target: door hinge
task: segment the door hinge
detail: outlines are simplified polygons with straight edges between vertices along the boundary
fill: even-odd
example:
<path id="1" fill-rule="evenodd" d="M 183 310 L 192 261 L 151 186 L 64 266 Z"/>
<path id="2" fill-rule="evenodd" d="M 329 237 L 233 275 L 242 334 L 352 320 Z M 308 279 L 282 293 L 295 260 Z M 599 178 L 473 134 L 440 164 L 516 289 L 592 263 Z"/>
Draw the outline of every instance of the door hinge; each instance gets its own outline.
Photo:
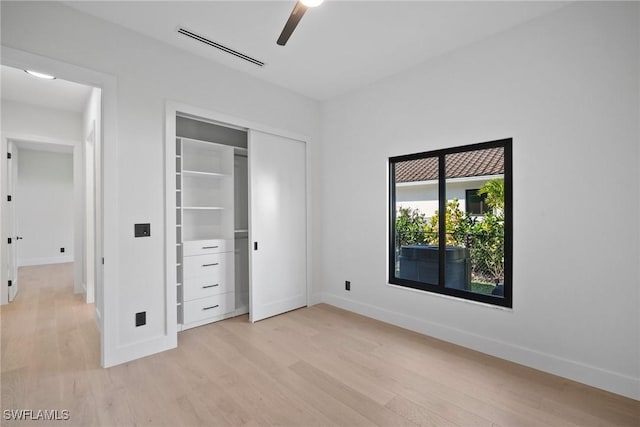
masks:
<path id="1" fill-rule="evenodd" d="M 11 202 L 12 200 L 12 196 L 10 195 L 6 196 L 8 197 L 8 201 Z"/>
<path id="2" fill-rule="evenodd" d="M 12 153 L 8 152 L 7 155 L 7 159 L 11 159 L 12 157 Z"/>
<path id="3" fill-rule="evenodd" d="M 10 238 L 8 238 L 8 244 L 12 244 L 12 239 Z"/>
<path id="4" fill-rule="evenodd" d="M 12 287 L 12 280 L 8 280 L 8 287 Z"/>
<path id="5" fill-rule="evenodd" d="M 104 257 L 102 257 L 102 263 L 104 266 Z"/>

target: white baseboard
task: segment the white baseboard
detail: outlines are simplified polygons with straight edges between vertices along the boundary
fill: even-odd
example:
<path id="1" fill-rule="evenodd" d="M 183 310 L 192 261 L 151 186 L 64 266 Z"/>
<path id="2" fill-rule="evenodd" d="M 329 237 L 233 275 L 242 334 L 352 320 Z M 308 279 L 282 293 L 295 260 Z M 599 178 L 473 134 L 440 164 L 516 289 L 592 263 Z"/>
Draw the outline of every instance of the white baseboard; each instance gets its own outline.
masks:
<path id="1" fill-rule="evenodd" d="M 323 293 L 321 297 L 322 302 L 369 317 L 455 344 L 559 376 L 634 399 L 640 400 L 640 378 L 635 378 L 567 359 L 493 339 L 422 319 L 391 311 L 380 307 L 358 302 L 332 294 Z"/>
<path id="2" fill-rule="evenodd" d="M 18 267 L 29 266 L 42 265 L 63 263 L 67 263 L 74 262 L 74 258 L 72 254 L 70 255 L 59 256 L 53 257 L 43 257 L 22 259 L 18 259 L 17 262 Z"/>
<path id="3" fill-rule="evenodd" d="M 167 335 L 161 335 L 141 341 L 118 347 L 114 350 L 105 352 L 104 368 L 107 368 L 138 359 L 168 350 L 178 347 L 176 337 L 171 337 Z"/>
<path id="4" fill-rule="evenodd" d="M 309 298 L 309 306 L 312 306 L 323 302 L 323 294 L 321 293 L 313 293 Z"/>

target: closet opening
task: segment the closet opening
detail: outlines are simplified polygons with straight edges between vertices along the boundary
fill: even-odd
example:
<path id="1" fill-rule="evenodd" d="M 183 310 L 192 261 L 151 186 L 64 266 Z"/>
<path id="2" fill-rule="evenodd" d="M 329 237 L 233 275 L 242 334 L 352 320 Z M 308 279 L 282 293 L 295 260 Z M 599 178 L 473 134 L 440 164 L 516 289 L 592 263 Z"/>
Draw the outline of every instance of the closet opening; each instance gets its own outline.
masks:
<path id="1" fill-rule="evenodd" d="M 308 247 L 307 147 L 304 137 L 190 106 L 168 102 L 166 114 L 165 164 L 166 216 L 166 313 L 167 331 L 177 346 L 177 332 L 249 313 L 251 323 L 308 305 L 309 272 L 307 268 L 309 256 Z"/>
<path id="2" fill-rule="evenodd" d="M 177 322 L 179 331 L 220 320 L 249 313 L 248 205 L 247 130 L 181 116 L 176 116 L 176 242 Z"/>

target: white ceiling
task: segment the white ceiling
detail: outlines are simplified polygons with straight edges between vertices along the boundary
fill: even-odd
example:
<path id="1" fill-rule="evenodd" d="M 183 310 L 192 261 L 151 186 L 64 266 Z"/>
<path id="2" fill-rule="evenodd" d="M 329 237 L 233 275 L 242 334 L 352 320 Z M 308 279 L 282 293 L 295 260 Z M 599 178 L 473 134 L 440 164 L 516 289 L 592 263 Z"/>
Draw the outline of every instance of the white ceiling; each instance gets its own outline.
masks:
<path id="1" fill-rule="evenodd" d="M 88 100 L 91 91 L 91 87 L 59 79 L 51 80 L 46 80 L 29 75 L 23 70 L 1 65 L 0 70 L 0 86 L 2 99 L 59 110 L 75 112 L 83 112 Z"/>
<path id="2" fill-rule="evenodd" d="M 276 45 L 276 41 L 296 1 L 236 1 L 94 1 L 64 2 L 70 6 L 222 64 L 319 100 L 329 99 L 403 70 L 443 53 L 468 44 L 550 12 L 567 4 L 567 2 L 528 1 L 521 2 L 509 1 L 486 2 L 482 1 L 352 1 L 328 0 L 319 7 L 308 10 L 285 47 Z M 261 68 L 181 35 L 175 31 L 179 25 L 212 40 L 265 62 L 266 66 Z"/>

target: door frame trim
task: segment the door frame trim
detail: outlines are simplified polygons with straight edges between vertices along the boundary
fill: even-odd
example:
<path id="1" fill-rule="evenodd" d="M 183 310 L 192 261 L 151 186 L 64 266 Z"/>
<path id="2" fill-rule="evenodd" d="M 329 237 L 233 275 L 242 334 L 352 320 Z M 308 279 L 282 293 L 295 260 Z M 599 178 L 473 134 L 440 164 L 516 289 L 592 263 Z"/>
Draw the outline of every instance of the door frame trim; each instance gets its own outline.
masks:
<path id="1" fill-rule="evenodd" d="M 119 149 L 117 135 L 117 80 L 114 76 L 25 51 L 3 46 L 0 64 L 22 69 L 36 69 L 61 78 L 102 89 L 101 127 L 102 197 L 102 256 L 107 260 L 102 270 L 102 307 L 96 307 L 96 319 L 100 333 L 100 363 L 103 368 L 117 364 L 122 350 L 118 345 L 118 293 L 117 284 L 122 282 L 119 280 L 118 245 L 118 224 L 119 176 L 117 172 L 118 153 Z M 6 140 L 2 137 L 0 153 L 6 152 Z M 0 271 L 0 281 L 6 282 L 4 267 Z M 4 252 L 0 264 L 5 265 Z M 3 226 L 3 236 L 6 231 Z"/>

